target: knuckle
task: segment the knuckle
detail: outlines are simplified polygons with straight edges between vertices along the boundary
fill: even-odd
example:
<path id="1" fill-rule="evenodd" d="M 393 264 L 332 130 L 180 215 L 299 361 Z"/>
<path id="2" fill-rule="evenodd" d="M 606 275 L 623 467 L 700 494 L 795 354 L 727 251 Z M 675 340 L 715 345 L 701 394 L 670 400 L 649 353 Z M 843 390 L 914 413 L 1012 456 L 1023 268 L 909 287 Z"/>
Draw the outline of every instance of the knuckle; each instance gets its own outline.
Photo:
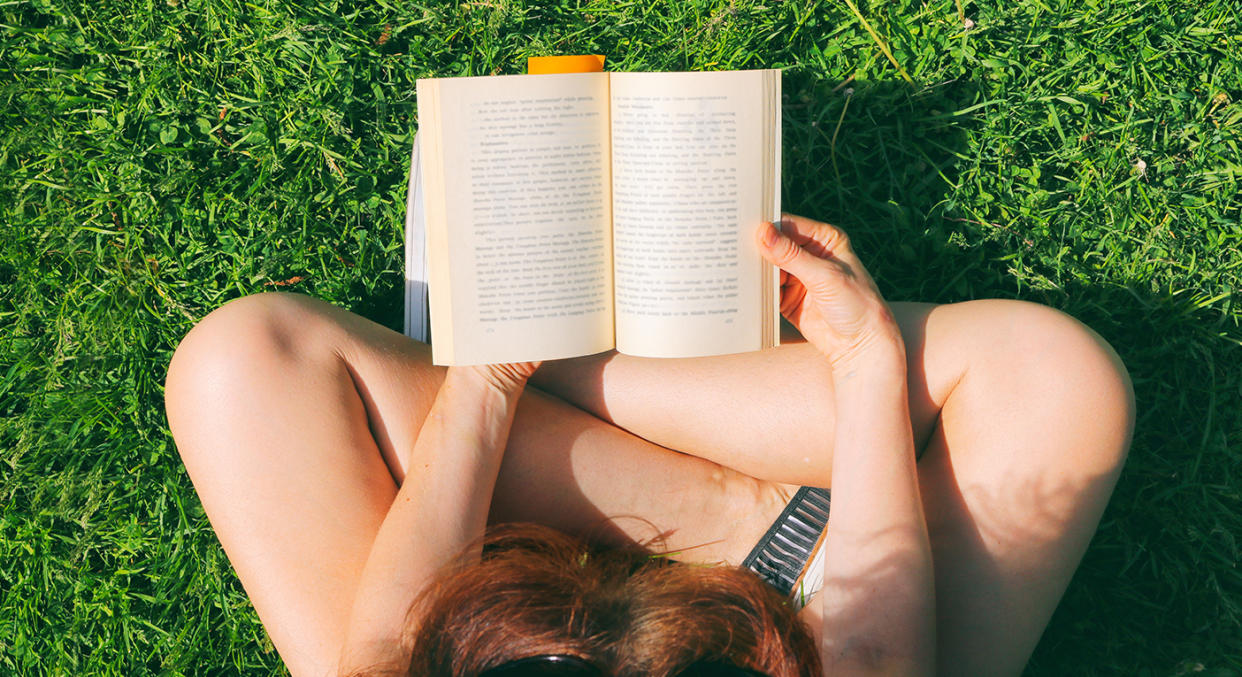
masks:
<path id="1" fill-rule="evenodd" d="M 783 238 L 778 244 L 775 253 L 777 261 L 782 265 L 792 262 L 797 258 L 801 248 L 791 240 L 787 238 Z"/>
<path id="2" fill-rule="evenodd" d="M 812 221 L 813 227 L 814 239 L 831 251 L 843 248 L 848 248 L 850 244 L 849 238 L 846 232 L 837 226 L 821 221 Z"/>
<path id="3" fill-rule="evenodd" d="M 824 230 L 827 244 L 829 249 L 833 251 L 843 250 L 846 251 L 852 251 L 850 238 L 844 231 L 834 226 L 828 224 L 824 224 Z"/>

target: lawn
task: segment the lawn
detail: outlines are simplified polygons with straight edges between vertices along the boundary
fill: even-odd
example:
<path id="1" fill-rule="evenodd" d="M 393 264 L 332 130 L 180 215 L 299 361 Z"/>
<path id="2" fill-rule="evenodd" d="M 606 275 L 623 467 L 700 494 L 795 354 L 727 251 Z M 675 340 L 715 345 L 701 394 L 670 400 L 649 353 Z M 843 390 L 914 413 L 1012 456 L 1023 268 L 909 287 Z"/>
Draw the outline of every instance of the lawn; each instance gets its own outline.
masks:
<path id="1" fill-rule="evenodd" d="M 163 372 L 180 337 L 201 317 L 230 298 L 275 289 L 314 294 L 399 329 L 406 162 L 416 125 L 415 82 L 418 77 L 519 73 L 529 55 L 603 52 L 614 70 L 784 68 L 784 206 L 847 227 L 888 299 L 947 302 L 984 297 L 1023 298 L 1061 308 L 1087 323 L 1115 346 L 1133 376 L 1139 411 L 1133 450 L 1103 524 L 1030 664 L 1029 675 L 1242 675 L 1242 330 L 1238 305 L 1242 251 L 1242 27 L 1237 0 L 943 0 L 883 2 L 718 0 L 691 2 L 296 2 L 220 0 L 112 1 L 4 0 L 0 2 L 0 604 L 0 674 L 280 674 L 284 670 L 216 540 L 174 449 L 162 411 Z"/>

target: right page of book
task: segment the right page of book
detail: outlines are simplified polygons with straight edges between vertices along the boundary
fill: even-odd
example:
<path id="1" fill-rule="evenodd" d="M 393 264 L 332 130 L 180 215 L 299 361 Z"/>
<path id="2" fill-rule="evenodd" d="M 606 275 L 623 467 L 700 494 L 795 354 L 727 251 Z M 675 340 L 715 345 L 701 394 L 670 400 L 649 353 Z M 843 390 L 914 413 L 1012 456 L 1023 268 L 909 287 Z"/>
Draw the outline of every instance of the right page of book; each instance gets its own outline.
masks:
<path id="1" fill-rule="evenodd" d="M 650 357 L 695 357 L 757 350 L 777 344 L 779 334 L 779 272 L 760 258 L 753 235 L 760 222 L 779 219 L 780 141 L 780 71 L 773 70 L 750 71 L 611 74 L 613 260 L 617 348 L 621 353 Z"/>

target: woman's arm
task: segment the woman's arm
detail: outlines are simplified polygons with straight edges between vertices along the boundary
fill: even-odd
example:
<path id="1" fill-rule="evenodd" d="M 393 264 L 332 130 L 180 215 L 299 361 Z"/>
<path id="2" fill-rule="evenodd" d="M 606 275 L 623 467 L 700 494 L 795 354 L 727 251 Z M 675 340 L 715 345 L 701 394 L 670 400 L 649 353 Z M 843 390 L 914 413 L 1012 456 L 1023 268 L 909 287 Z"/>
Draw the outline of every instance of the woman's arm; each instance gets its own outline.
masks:
<path id="1" fill-rule="evenodd" d="M 400 641 L 411 604 L 439 569 L 483 536 L 495 485 L 517 403 L 525 381 L 537 365 L 509 365 L 489 367 L 450 368 L 410 454 L 406 478 L 376 537 L 358 587 L 341 656 L 340 671 L 343 675 L 362 669 L 396 673 L 405 669 L 406 657 Z"/>
<path id="2" fill-rule="evenodd" d="M 836 430 L 833 464 L 832 509 L 824 544 L 824 584 L 819 596 L 823 619 L 821 653 L 827 675 L 873 674 L 929 675 L 934 673 L 936 637 L 932 558 L 919 490 L 907 402 L 904 358 L 890 360 L 877 355 L 873 362 L 833 370 L 836 393 Z"/>
<path id="3" fill-rule="evenodd" d="M 919 492 L 908 403 L 905 347 L 893 316 L 840 230 L 796 216 L 782 221 L 786 234 L 766 226 L 760 233 L 760 249 L 768 260 L 782 268 L 782 313 L 830 360 L 836 413 L 831 482 L 834 503 L 824 542 L 824 581 L 820 596 L 822 619 L 822 658 L 826 675 L 932 675 L 935 668 L 935 605 L 931 550 Z"/>

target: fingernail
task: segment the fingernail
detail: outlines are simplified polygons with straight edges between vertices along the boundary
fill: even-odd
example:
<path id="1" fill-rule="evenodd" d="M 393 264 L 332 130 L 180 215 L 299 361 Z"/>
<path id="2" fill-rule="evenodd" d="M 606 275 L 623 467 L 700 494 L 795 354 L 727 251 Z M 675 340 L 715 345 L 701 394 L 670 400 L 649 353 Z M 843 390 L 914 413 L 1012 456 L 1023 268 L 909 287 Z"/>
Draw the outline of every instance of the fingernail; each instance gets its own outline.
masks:
<path id="1" fill-rule="evenodd" d="M 776 244 L 779 238 L 779 234 L 773 223 L 766 223 L 764 233 L 763 231 L 762 238 L 763 242 L 766 246 L 770 247 Z"/>

